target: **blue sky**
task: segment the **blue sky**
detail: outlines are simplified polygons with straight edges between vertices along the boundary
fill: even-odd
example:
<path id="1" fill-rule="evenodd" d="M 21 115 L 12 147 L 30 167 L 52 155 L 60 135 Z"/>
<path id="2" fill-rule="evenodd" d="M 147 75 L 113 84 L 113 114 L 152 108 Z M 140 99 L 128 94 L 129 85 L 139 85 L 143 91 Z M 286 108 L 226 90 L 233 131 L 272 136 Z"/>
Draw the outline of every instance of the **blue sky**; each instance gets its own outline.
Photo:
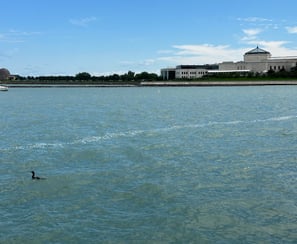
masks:
<path id="1" fill-rule="evenodd" d="M 271 1 L 248 0 L 214 0 L 210 1 L 188 0 L 77 0 L 0 0 L 1 5 L 0 24 L 0 68 L 8 68 L 11 73 L 26 76 L 53 75 L 74 75 L 80 72 L 88 72 L 93 75 L 106 75 L 115 73 L 122 74 L 130 70 L 138 73 L 144 71 L 159 73 L 160 68 L 173 67 L 180 64 L 197 64 L 216 63 L 224 61 L 238 61 L 243 59 L 243 53 L 257 46 L 271 52 L 272 56 L 297 56 L 297 19 L 296 14 L 297 4 L 296 0 Z"/>

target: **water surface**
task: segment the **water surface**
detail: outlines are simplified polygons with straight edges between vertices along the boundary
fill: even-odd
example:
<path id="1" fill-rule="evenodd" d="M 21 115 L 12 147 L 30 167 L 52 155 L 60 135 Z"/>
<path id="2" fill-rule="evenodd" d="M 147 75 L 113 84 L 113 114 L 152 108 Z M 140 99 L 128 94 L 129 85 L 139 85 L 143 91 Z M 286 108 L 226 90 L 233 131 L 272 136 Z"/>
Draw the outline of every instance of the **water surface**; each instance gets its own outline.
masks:
<path id="1" fill-rule="evenodd" d="M 296 103 L 297 87 L 293 86 L 253 87 L 107 88 L 16 88 L 0 94 L 0 217 L 0 243 L 239 243 L 297 243 L 297 159 L 296 155 L 297 135 L 297 112 Z M 35 170 L 39 176 L 45 176 L 47 180 L 31 181 L 30 170 Z"/>

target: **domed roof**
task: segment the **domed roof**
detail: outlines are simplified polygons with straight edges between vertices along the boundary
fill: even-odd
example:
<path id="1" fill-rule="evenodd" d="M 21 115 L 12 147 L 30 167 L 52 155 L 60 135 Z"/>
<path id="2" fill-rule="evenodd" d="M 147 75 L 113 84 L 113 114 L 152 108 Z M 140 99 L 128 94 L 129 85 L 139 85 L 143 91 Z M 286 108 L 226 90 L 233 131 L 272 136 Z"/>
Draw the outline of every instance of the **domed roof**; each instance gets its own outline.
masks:
<path id="1" fill-rule="evenodd" d="M 245 53 L 245 55 L 260 54 L 271 54 L 267 51 L 262 49 L 257 46 L 257 47 Z"/>
<path id="2" fill-rule="evenodd" d="M 8 79 L 10 75 L 10 73 L 7 69 L 3 68 L 0 68 L 0 79 L 3 80 Z"/>

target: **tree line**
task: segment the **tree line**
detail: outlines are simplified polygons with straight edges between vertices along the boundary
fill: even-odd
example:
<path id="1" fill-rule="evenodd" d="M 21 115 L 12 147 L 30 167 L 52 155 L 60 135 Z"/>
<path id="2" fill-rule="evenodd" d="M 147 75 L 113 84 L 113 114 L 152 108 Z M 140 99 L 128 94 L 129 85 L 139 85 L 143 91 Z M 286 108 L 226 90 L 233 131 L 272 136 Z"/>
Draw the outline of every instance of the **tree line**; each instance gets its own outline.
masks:
<path id="1" fill-rule="evenodd" d="M 272 69 L 267 72 L 267 76 L 269 77 L 276 78 L 297 78 L 297 66 L 290 68 L 290 71 L 286 71 L 283 67 L 280 71 L 275 72 L 277 71 L 272 70 Z"/>
<path id="2" fill-rule="evenodd" d="M 14 79 L 2 80 L 2 83 L 13 83 L 36 84 L 103 84 L 134 84 L 136 85 L 143 81 L 159 81 L 164 79 L 162 77 L 154 73 L 145 72 L 137 73 L 130 71 L 126 73 L 122 74 L 114 74 L 103 76 L 94 76 L 86 72 L 81 72 L 73 76 L 36 76 L 38 77 L 30 76 L 25 77 L 19 76 L 14 76 Z M 172 79 L 178 81 L 190 81 L 217 80 L 240 79 L 256 80 L 269 79 L 297 79 L 297 65 L 288 71 L 282 69 L 278 71 L 270 70 L 265 73 L 256 73 L 250 72 L 245 74 L 235 73 L 222 73 L 207 75 L 200 78 L 190 79 Z"/>
<path id="3" fill-rule="evenodd" d="M 65 76 L 61 75 L 57 76 L 30 76 L 24 77 L 18 76 L 15 80 L 22 81 L 32 83 L 63 83 L 61 82 L 68 83 L 100 83 L 104 82 L 113 83 L 138 83 L 142 81 L 156 81 L 161 79 L 161 77 L 154 73 L 145 72 L 137 73 L 130 71 L 126 72 L 128 73 L 122 74 L 115 74 L 104 76 L 94 76 L 87 72 L 81 72 L 73 76 Z"/>

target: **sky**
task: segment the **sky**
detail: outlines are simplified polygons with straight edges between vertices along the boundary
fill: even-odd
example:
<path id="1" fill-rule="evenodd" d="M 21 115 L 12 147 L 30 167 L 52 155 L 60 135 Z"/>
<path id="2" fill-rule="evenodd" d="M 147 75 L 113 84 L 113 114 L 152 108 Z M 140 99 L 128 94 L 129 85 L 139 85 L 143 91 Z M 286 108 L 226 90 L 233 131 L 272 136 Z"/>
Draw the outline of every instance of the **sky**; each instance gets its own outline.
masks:
<path id="1" fill-rule="evenodd" d="M 68 0 L 0 0 L 0 68 L 6 68 L 13 74 L 24 76 L 61 75 L 75 75 L 81 72 L 87 72 L 95 76 L 117 74 L 122 74 L 132 71 L 138 73 L 145 71 L 159 74 L 161 68 L 174 67 L 181 64 L 206 64 L 219 63 L 225 61 L 238 61 L 243 60 L 243 54 L 257 46 L 270 52 L 273 57 L 286 56 L 297 56 L 297 18 L 296 14 L 297 0 L 260 0 L 212 0 L 208 1 L 198 0 Z"/>

